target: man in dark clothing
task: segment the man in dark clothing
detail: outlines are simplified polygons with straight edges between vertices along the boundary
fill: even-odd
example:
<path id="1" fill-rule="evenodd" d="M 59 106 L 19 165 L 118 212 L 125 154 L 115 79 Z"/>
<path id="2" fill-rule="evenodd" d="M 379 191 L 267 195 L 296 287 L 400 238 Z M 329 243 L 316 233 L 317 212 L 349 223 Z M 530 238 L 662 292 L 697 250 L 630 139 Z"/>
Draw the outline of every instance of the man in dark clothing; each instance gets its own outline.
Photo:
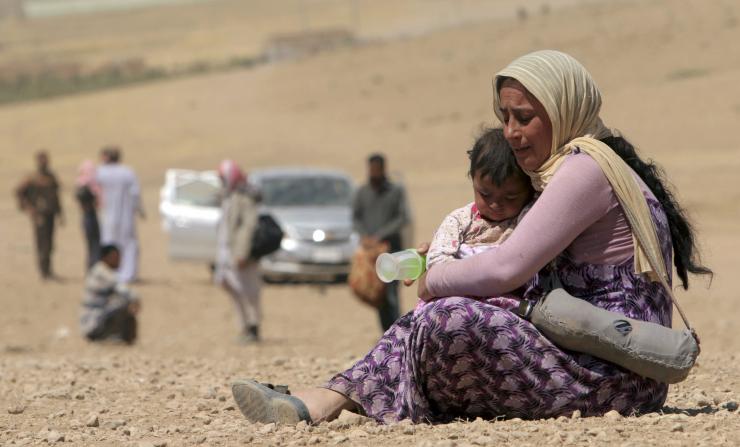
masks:
<path id="1" fill-rule="evenodd" d="M 55 220 L 59 218 L 59 223 L 63 225 L 64 217 L 58 193 L 59 187 L 56 177 L 50 169 L 48 155 L 44 150 L 36 153 L 37 171 L 26 178 L 15 190 L 19 208 L 29 214 L 34 228 L 39 269 L 43 279 L 49 279 L 53 277 L 51 265 L 51 256 L 53 249 L 53 237 Z"/>
<path id="2" fill-rule="evenodd" d="M 385 159 L 380 153 L 369 156 L 368 163 L 368 183 L 359 188 L 354 199 L 353 210 L 353 222 L 355 230 L 362 236 L 362 245 L 369 246 L 379 243 L 387 243 L 391 252 L 401 251 L 401 230 L 408 220 L 405 192 L 401 186 L 392 183 L 386 178 Z M 387 285 L 384 303 L 378 309 L 381 326 L 385 332 L 399 316 L 398 282 L 393 282 Z"/>

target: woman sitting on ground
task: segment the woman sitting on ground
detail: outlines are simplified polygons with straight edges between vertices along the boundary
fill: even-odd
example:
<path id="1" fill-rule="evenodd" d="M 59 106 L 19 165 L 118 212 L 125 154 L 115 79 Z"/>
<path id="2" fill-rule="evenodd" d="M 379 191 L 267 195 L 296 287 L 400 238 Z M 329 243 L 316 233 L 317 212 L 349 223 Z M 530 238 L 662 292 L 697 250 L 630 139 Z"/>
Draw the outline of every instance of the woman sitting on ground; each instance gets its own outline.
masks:
<path id="1" fill-rule="evenodd" d="M 540 51 L 518 58 L 495 77 L 494 107 L 516 159 L 541 195 L 504 243 L 496 248 L 474 256 L 434 266 L 419 282 L 419 296 L 427 300 L 439 296 L 415 314 L 403 315 L 360 362 L 333 377 L 324 387 L 283 395 L 249 380 L 235 383 L 232 390 L 242 412 L 252 421 L 296 422 L 301 419 L 316 422 L 332 419 L 344 409 L 362 412 L 376 420 L 388 423 L 406 419 L 416 422 L 445 422 L 456 418 L 495 417 L 548 418 L 580 412 L 585 416 L 601 415 L 613 409 L 623 414 L 657 411 L 665 402 L 668 386 L 588 355 L 563 350 L 544 337 L 532 324 L 511 311 L 477 297 L 496 297 L 525 286 L 524 298 L 535 300 L 544 296 L 543 280 L 554 271 L 568 292 L 597 306 L 637 319 L 671 326 L 672 307 L 666 291 L 657 278 L 671 283 L 671 258 L 684 288 L 688 287 L 688 273 L 712 273 L 697 262 L 693 231 L 654 164 L 642 161 L 628 141 L 603 125 L 599 115 L 601 100 L 599 91 L 584 67 L 569 55 L 554 51 Z M 651 236 L 648 244 L 634 244 L 632 229 Z M 653 270 L 646 258 L 661 259 Z"/>

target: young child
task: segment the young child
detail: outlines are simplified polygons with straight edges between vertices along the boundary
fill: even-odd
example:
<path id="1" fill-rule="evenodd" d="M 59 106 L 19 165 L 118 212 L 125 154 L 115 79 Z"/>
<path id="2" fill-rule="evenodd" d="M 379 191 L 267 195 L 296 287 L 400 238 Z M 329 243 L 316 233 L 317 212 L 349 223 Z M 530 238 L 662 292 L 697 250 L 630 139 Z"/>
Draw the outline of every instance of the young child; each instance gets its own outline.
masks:
<path id="1" fill-rule="evenodd" d="M 80 323 L 81 331 L 85 337 L 92 341 L 100 341 L 105 340 L 123 342 L 130 345 L 135 341 L 137 333 L 137 325 L 136 316 L 140 308 L 139 300 L 130 289 L 118 282 L 116 271 L 120 263 L 120 251 L 115 245 L 104 245 L 100 251 L 100 260 L 96 262 L 89 272 L 85 282 L 85 297 L 83 302 Z"/>
<path id="2" fill-rule="evenodd" d="M 427 269 L 431 269 L 435 265 L 483 251 L 501 243 L 508 238 L 515 226 L 528 210 L 534 194 L 530 179 L 519 167 L 509 145 L 504 138 L 502 128 L 487 129 L 477 140 L 468 154 L 470 162 L 469 175 L 473 183 L 474 201 L 454 211 L 447 215 L 433 237 L 427 256 Z M 424 305 L 424 301 L 418 300 L 417 309 Z"/>

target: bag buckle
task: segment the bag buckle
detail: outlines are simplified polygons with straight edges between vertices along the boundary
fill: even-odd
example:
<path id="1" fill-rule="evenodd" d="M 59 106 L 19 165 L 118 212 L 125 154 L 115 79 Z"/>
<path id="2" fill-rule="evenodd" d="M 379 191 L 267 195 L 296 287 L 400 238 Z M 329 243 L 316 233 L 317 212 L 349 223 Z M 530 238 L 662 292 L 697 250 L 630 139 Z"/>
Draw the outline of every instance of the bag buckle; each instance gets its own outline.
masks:
<path id="1" fill-rule="evenodd" d="M 526 320 L 529 320 L 533 310 L 534 306 L 534 302 L 524 299 L 519 300 L 519 305 L 515 312 L 517 314 L 522 318 Z"/>

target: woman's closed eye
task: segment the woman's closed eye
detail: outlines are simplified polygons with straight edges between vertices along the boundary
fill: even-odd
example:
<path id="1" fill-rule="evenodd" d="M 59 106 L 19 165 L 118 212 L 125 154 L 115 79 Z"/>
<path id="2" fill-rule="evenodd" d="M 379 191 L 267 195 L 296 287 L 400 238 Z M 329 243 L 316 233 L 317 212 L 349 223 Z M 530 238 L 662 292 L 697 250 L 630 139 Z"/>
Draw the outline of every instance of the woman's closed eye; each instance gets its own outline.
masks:
<path id="1" fill-rule="evenodd" d="M 521 124 L 525 125 L 531 121 L 533 117 L 534 116 L 529 114 L 515 113 L 515 117 L 517 121 Z"/>
<path id="2" fill-rule="evenodd" d="M 515 110 L 513 113 L 515 119 L 519 124 L 524 125 L 528 124 L 534 117 L 534 114 L 527 112 L 521 112 Z M 500 109 L 503 119 L 503 124 L 508 124 L 510 117 L 510 113 L 506 110 Z"/>

